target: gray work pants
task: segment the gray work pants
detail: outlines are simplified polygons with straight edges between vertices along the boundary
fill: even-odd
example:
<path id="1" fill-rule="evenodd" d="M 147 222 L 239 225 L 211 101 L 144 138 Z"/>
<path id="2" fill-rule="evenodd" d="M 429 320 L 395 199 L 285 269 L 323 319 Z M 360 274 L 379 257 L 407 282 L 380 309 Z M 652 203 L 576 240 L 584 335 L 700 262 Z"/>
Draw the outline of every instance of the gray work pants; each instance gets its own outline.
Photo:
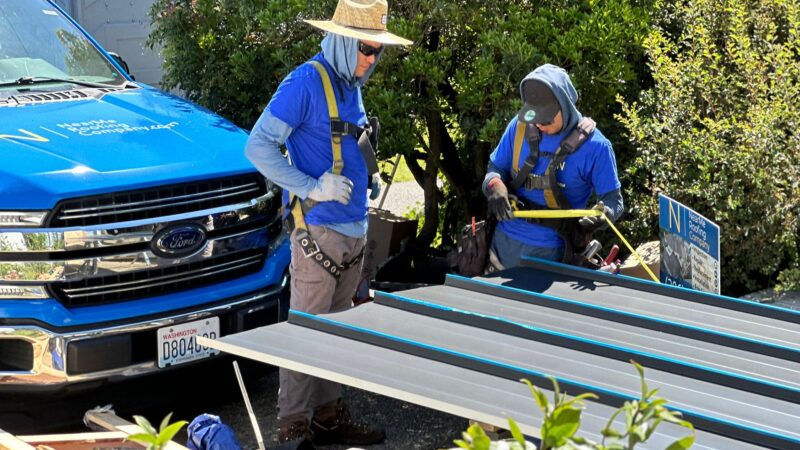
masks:
<path id="1" fill-rule="evenodd" d="M 525 244 L 509 236 L 498 227 L 496 227 L 492 240 L 491 249 L 494 252 L 503 268 L 509 268 L 519 266 L 523 257 L 530 256 L 553 261 L 561 261 L 564 255 L 565 247 L 554 248 L 538 247 Z"/>
<path id="2" fill-rule="evenodd" d="M 312 257 L 306 258 L 296 238 L 296 228 L 291 235 L 291 289 L 290 308 L 296 310 L 314 314 L 322 314 L 345 310 L 352 307 L 352 298 L 360 280 L 361 264 L 357 264 L 342 273 L 338 281 L 320 266 Z M 278 416 L 282 419 L 299 416 L 304 416 L 310 419 L 316 407 L 338 399 L 341 395 L 341 385 L 302 373 L 280 368 L 279 373 Z M 324 253 L 338 263 L 351 261 L 361 253 L 366 242 L 365 238 L 352 238 L 324 227 L 309 225 L 309 232 Z"/>

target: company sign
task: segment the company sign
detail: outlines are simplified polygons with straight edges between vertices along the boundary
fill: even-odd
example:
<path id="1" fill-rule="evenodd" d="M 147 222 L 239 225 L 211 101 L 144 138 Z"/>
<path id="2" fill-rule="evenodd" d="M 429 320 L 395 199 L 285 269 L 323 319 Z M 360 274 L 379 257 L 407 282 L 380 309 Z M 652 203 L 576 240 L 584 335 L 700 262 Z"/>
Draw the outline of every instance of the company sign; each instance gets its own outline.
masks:
<path id="1" fill-rule="evenodd" d="M 691 209 L 664 195 L 659 195 L 660 251 L 660 282 L 719 294 L 720 290 L 720 233 L 719 226 Z"/>

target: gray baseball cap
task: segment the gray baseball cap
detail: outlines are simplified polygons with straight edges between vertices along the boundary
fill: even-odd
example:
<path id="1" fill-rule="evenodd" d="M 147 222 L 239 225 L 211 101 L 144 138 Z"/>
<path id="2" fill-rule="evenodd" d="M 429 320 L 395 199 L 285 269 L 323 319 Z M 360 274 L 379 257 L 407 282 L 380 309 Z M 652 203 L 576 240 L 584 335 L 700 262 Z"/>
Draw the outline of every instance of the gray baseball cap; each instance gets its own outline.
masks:
<path id="1" fill-rule="evenodd" d="M 549 86 L 545 82 L 535 79 L 531 79 L 524 82 L 522 88 L 523 106 L 518 115 L 519 120 L 525 123 L 540 124 L 551 124 L 560 110 L 560 105 L 556 97 Z"/>

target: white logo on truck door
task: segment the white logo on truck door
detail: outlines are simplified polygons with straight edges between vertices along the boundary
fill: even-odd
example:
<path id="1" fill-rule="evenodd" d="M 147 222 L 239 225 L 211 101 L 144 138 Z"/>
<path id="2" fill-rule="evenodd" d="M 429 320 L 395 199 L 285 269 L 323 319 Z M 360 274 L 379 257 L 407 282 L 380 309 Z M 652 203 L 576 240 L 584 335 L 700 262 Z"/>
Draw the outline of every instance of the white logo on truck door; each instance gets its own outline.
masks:
<path id="1" fill-rule="evenodd" d="M 27 136 L 23 136 L 4 134 L 0 134 L 0 139 L 6 139 L 27 141 L 40 142 L 49 142 L 49 139 L 34 133 L 28 131 L 23 129 L 18 129 L 18 131 Z"/>

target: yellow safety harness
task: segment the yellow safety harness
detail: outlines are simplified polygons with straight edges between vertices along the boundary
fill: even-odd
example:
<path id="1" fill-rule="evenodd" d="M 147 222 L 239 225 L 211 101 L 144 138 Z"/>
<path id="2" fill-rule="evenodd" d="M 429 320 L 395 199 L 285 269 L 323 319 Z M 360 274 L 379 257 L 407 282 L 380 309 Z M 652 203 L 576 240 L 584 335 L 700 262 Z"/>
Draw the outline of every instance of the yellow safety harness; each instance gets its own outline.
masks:
<path id="1" fill-rule="evenodd" d="M 596 125 L 592 119 L 584 116 L 571 133 L 562 140 L 552 157 L 543 175 L 532 175 L 531 172 L 537 163 L 540 153 L 539 146 L 541 139 L 541 134 L 535 125 L 518 122 L 516 127 L 512 162 L 513 166 L 511 187 L 514 192 L 524 185 L 527 190 L 542 190 L 547 207 L 551 209 L 570 209 L 571 206 L 559 187 L 556 175 L 558 168 L 568 156 L 579 148 L 590 136 L 594 132 Z M 523 142 L 527 139 L 529 146 L 529 155 L 524 162 L 522 168 L 518 167 Z"/>
<path id="2" fill-rule="evenodd" d="M 291 194 L 290 208 L 295 227 L 298 231 L 297 240 L 306 258 L 313 258 L 328 273 L 338 280 L 343 272 L 359 263 L 364 251 L 350 261 L 339 264 L 323 252 L 308 230 L 305 220 L 305 211 L 314 206 L 311 200 L 302 201 L 296 195 Z M 323 84 L 331 124 L 338 123 L 347 123 L 342 121 L 339 116 L 338 106 L 329 74 L 323 65 L 317 61 L 310 61 L 319 74 Z M 339 132 L 335 132 L 332 125 L 331 132 L 332 157 L 333 161 L 331 172 L 340 176 L 344 168 L 344 163 L 342 157 L 342 140 L 343 134 L 350 134 L 346 128 Z"/>

